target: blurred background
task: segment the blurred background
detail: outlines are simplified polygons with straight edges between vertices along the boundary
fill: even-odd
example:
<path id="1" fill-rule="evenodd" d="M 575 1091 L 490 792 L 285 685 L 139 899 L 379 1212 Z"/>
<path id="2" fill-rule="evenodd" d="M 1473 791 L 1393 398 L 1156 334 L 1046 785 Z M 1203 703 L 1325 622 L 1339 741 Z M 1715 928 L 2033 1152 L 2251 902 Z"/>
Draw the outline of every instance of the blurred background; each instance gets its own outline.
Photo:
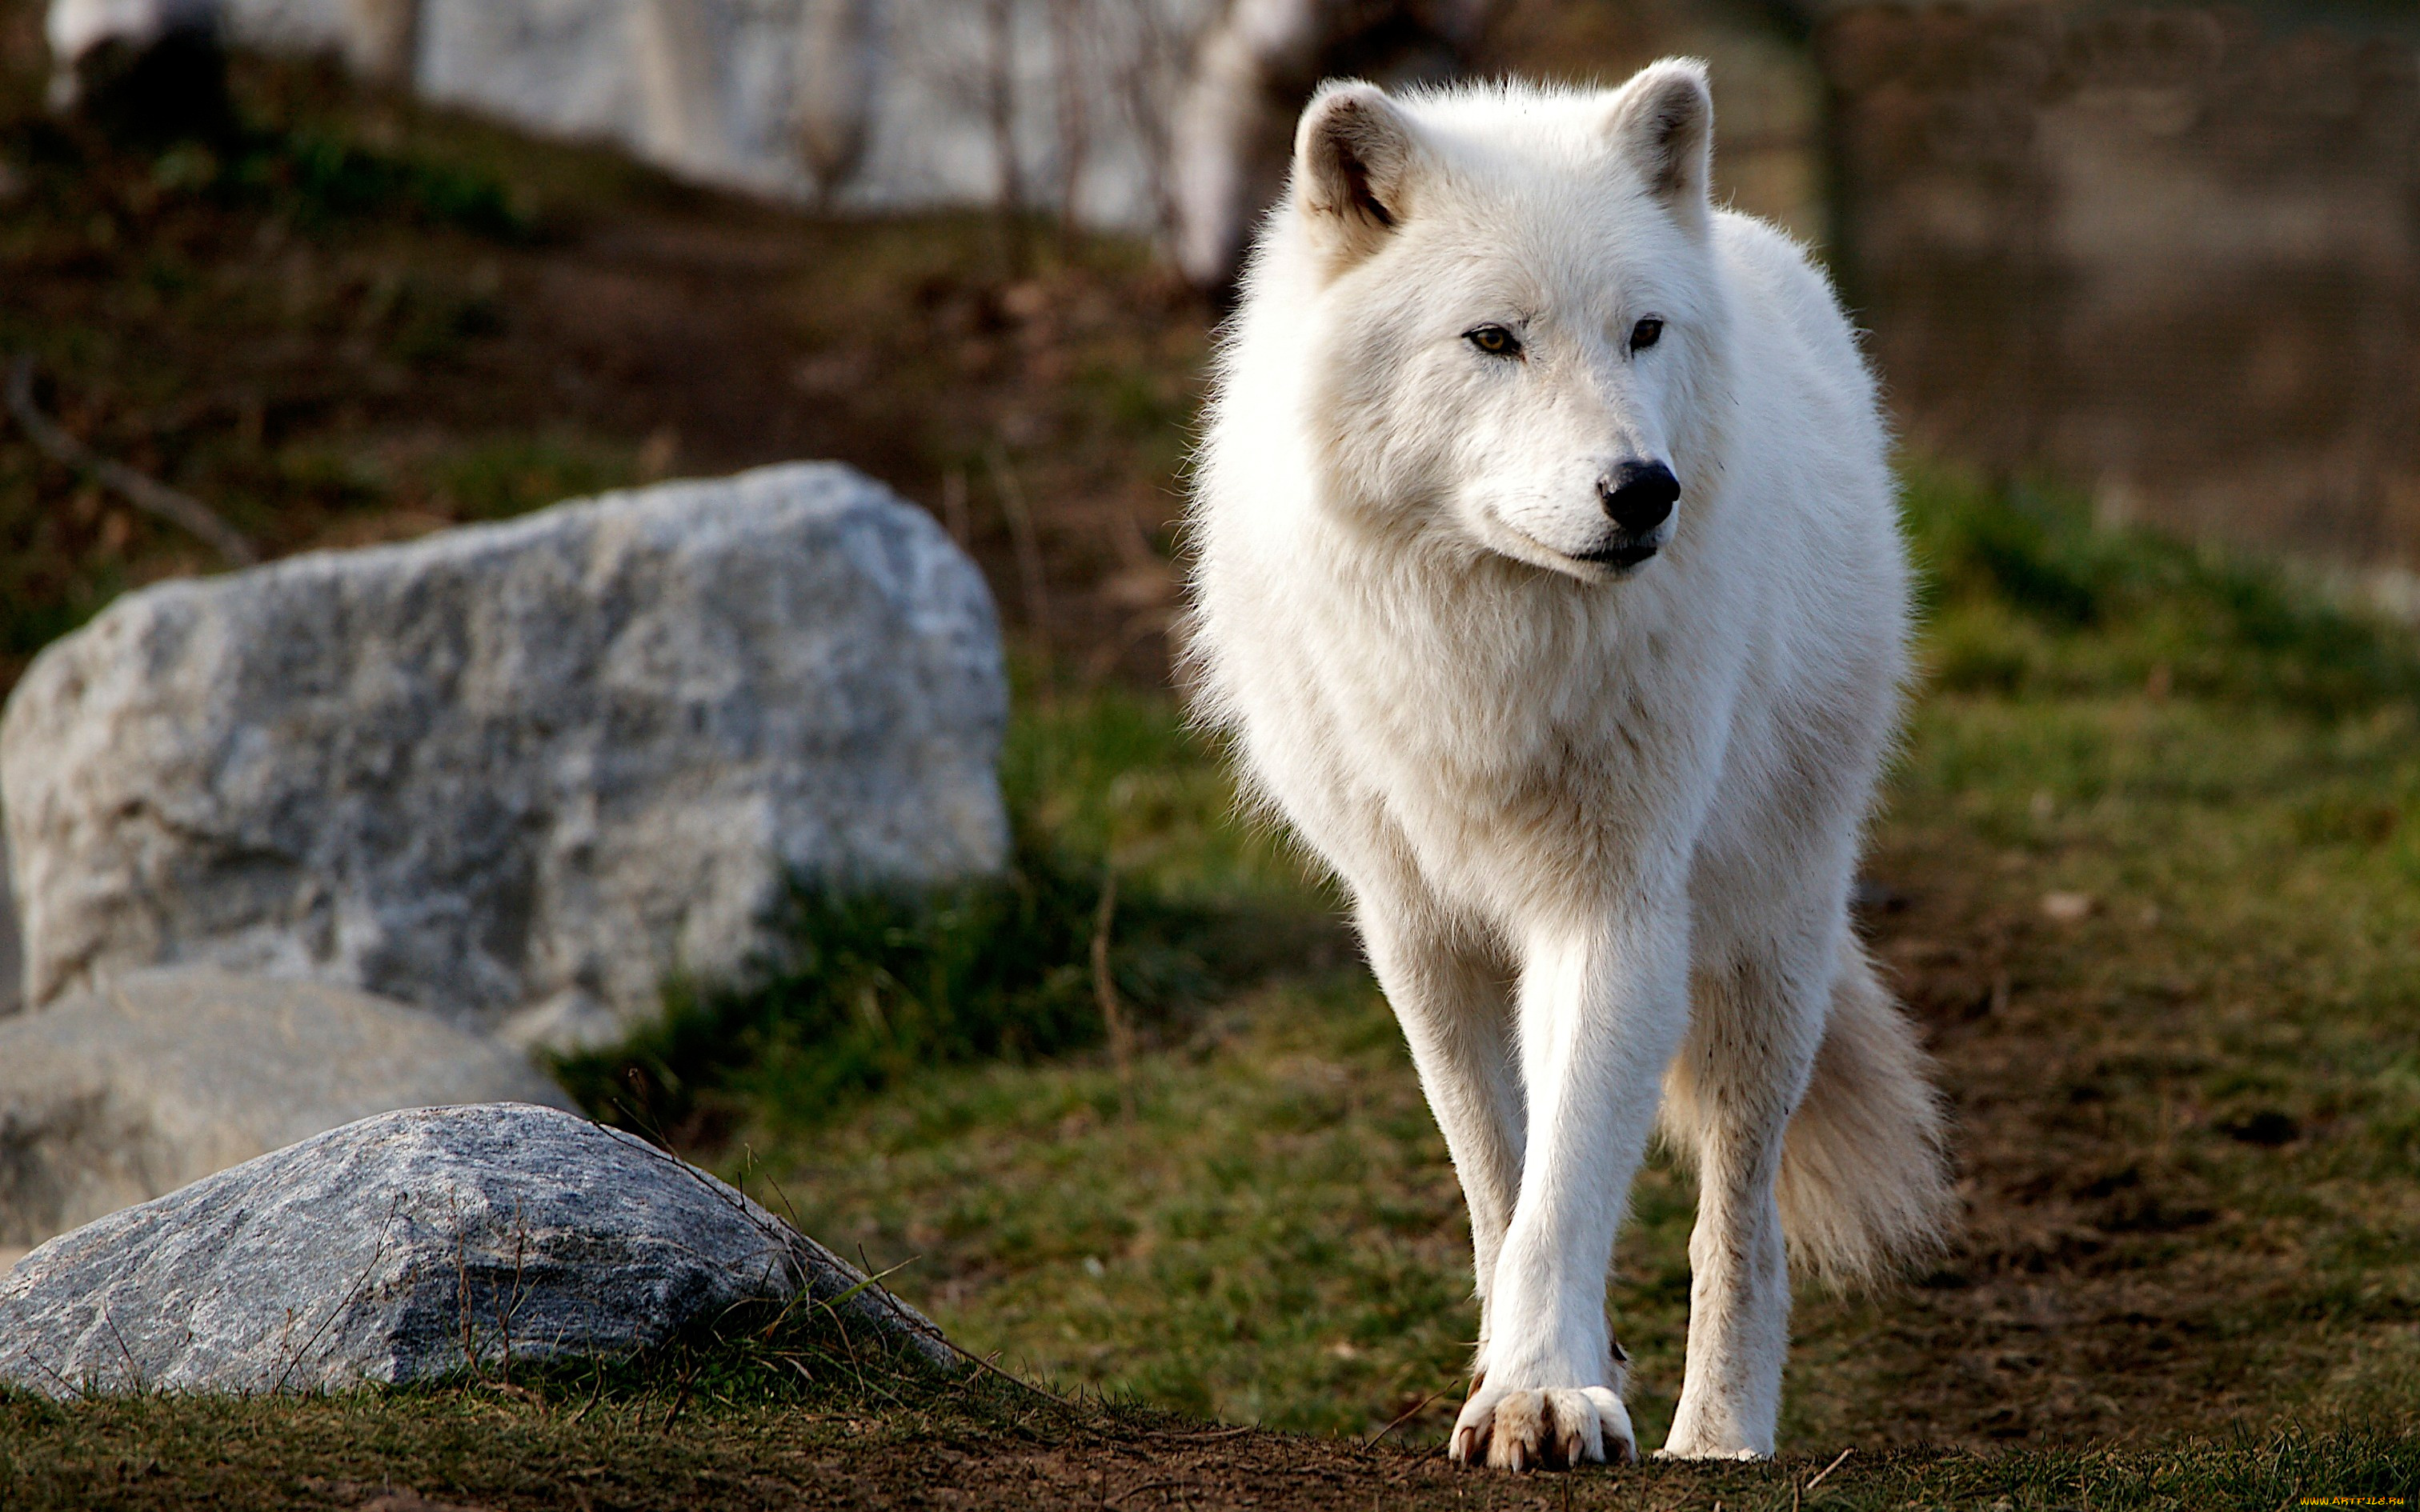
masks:
<path id="1" fill-rule="evenodd" d="M 2407 0 L 2167 6 L 1680 0 L 175 0 L 84 6 L 0 0 L 0 348 L 15 379 L 0 440 L 0 693 L 36 653 L 128 589 L 242 559 L 408 538 L 620 486 L 802 457 L 845 460 L 926 507 L 985 570 L 1008 629 L 1017 694 L 1003 779 L 1019 836 L 1014 898 L 800 916 L 816 966 L 753 992 L 676 994 L 666 1031 L 555 1067 L 577 1096 L 755 1184 L 770 1172 L 813 1232 L 908 1270 L 893 1283 L 977 1350 L 1183 1410 L 1296 1427 L 1437 1432 L 1464 1347 L 1466 1248 L 1450 1170 L 1330 894 L 1231 811 L 1233 792 L 1169 691 L 1182 472 L 1215 319 L 1308 90 L 1335 72 L 1402 82 L 1497 72 L 1604 83 L 1673 52 L 1713 63 L 1719 194 L 1811 243 L 1864 329 L 1903 441 L 1910 530 L 1927 578 L 1926 675 L 1864 889 L 1865 921 L 1943 1058 L 1959 1110 L 1973 1238 L 1940 1272 L 1885 1302 L 1807 1298 L 1789 1432 L 1977 1441 L 2197 1429 L 2300 1412 L 2406 1413 L 2420 1364 L 2420 15 Z M 1650 1436 L 1677 1391 L 1689 1189 L 1662 1165 L 1646 1178 L 1616 1300 Z M 144 504 L 101 460 L 203 502 L 218 530 Z"/>
<path id="2" fill-rule="evenodd" d="M 2420 561 L 2418 13 L 2395 0 L 2148 9 L 2095 4 L 1926 8 L 1777 0 L 622 0 L 551 5 L 407 0 L 164 0 L 54 7 L 9 0 L 5 16 L 8 347 L 36 350 L 73 429 L 208 498 L 270 550 L 411 532 L 624 477 L 805 455 L 842 456 L 958 518 L 1023 613 L 1140 677 L 1159 665 L 1165 528 L 1202 334 L 1257 210 L 1276 190 L 1294 111 L 1319 77 L 1353 71 L 1399 82 L 1476 72 L 1613 81 L 1653 55 L 1694 52 L 1714 64 L 1723 194 L 1819 246 L 1859 316 L 1911 446 L 1995 474 L 2043 473 L 2089 493 L 2095 512 L 2366 573 L 2389 595 Z M 54 517 L 11 471 L 0 515 L 8 548 L 0 657 L 23 658 L 77 604 L 158 572 L 193 545 L 92 501 Z M 1008 487 L 1029 495 L 1037 566 L 1015 567 Z M 193 36 L 235 46 L 232 98 L 186 74 L 218 66 Z M 55 61 L 43 42 L 46 9 L 76 54 Z M 83 88 L 80 116 L 44 112 Z"/>

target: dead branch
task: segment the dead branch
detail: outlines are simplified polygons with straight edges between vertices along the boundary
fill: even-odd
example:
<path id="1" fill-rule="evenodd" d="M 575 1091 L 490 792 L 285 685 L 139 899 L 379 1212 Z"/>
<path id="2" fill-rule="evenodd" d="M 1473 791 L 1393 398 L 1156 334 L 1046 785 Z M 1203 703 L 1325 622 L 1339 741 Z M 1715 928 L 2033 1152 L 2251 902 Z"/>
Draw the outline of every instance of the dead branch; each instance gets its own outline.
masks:
<path id="1" fill-rule="evenodd" d="M 1084 13 L 1085 0 L 1051 0 L 1047 10 L 1056 70 L 1056 124 L 1058 138 L 1058 192 L 1061 241 L 1072 242 L 1079 228 L 1079 198 L 1091 144 L 1091 127 L 1088 105 L 1089 85 L 1081 42 L 1090 28 L 1091 17 Z"/>
<path id="2" fill-rule="evenodd" d="M 5 397 L 8 410 L 39 452 L 58 465 L 87 474 L 139 509 L 181 529 L 212 547 L 230 566 L 249 566 L 259 561 L 257 552 L 246 539 L 202 501 L 116 461 L 101 457 L 43 415 L 34 400 L 35 360 L 30 355 L 19 355 L 10 365 Z"/>
<path id="3" fill-rule="evenodd" d="M 1134 1038 L 1116 988 L 1110 964 L 1110 944 L 1117 893 L 1117 877 L 1113 869 L 1106 869 L 1091 949 L 1091 963 L 1097 1003 L 1104 1019 L 1120 1088 L 1124 1114 L 1129 1123 L 1136 1116 L 1132 1057 Z"/>
<path id="4" fill-rule="evenodd" d="M 1016 0 L 985 0 L 983 14 L 985 29 L 986 46 L 984 100 L 996 156 L 998 213 L 1013 224 L 1025 213 L 1028 199 L 1016 135 L 1017 104 L 1016 69 Z"/>
<path id="5" fill-rule="evenodd" d="M 1030 628 L 1046 652 L 1052 640 L 1052 617 L 1038 532 L 1021 486 L 1004 452 L 996 446 L 986 450 L 985 456 L 1003 514 L 1010 528 Z"/>

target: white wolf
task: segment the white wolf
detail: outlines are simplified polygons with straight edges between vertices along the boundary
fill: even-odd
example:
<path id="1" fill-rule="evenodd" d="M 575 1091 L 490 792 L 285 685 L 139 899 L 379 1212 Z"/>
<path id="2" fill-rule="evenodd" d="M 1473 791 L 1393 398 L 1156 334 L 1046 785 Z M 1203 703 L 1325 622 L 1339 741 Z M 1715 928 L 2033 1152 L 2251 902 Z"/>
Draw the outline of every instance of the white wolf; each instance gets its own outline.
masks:
<path id="1" fill-rule="evenodd" d="M 1394 97 L 1363 83 L 1326 85 L 1300 118 L 1289 194 L 1264 228 L 1221 357 L 1194 497 L 1191 656 L 1203 716 L 1233 732 L 1250 783 L 1342 876 L 1470 1207 L 1481 1321 L 1472 1391 L 1452 1433 L 1455 1458 L 1519 1468 L 1636 1455 L 1604 1291 L 1627 1191 L 1656 1118 L 1700 1181 L 1685 1377 L 1667 1454 L 1748 1457 L 1773 1452 L 1790 1297 L 1785 1244 L 1820 1273 L 1852 1279 L 1937 1243 L 1952 1206 L 1923 1053 L 1852 934 L 1848 901 L 1862 828 L 1904 672 L 1908 580 L 1873 384 L 1828 285 L 1785 235 L 1708 201 L 1713 104 L 1702 64 L 1665 60 L 1609 94 L 1494 85 Z"/>

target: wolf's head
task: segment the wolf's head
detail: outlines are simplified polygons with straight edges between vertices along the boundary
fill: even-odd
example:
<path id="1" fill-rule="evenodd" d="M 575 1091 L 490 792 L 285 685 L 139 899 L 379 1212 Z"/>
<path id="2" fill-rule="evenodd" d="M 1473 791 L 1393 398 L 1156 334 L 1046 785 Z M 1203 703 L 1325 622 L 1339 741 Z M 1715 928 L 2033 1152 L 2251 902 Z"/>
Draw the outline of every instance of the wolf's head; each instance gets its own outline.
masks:
<path id="1" fill-rule="evenodd" d="M 1331 84 L 1311 102 L 1299 123 L 1288 207 L 1276 218 L 1247 299 L 1269 298 L 1298 318 L 1310 421 L 1328 496 L 1404 528 L 1451 539 L 1589 581 L 1636 570 L 1687 527 L 1691 502 L 1710 480 L 1728 341 L 1708 193 L 1713 106 L 1702 64 L 1666 60 L 1612 92 L 1545 92 L 1501 85 L 1395 98 L 1366 83 Z M 1252 340 L 1284 339 L 1263 325 Z"/>

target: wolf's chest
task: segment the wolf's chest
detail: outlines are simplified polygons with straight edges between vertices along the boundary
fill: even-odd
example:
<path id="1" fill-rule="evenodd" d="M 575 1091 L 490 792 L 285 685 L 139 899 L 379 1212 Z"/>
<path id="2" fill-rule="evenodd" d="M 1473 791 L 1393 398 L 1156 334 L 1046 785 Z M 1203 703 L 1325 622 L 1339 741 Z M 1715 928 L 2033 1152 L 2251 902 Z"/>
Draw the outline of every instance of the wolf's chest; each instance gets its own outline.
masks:
<path id="1" fill-rule="evenodd" d="M 1300 637 L 1276 647 L 1259 686 L 1243 689 L 1248 737 L 1261 783 L 1330 858 L 1352 870 L 1341 851 L 1374 845 L 1410 852 L 1434 881 L 1466 868 L 1490 869 L 1505 851 L 1597 856 L 1621 848 L 1668 803 L 1676 735 L 1652 679 L 1625 681 L 1621 668 L 1590 667 L 1577 657 L 1515 658 L 1467 655 L 1473 647 L 1397 639 L 1386 645 Z"/>

